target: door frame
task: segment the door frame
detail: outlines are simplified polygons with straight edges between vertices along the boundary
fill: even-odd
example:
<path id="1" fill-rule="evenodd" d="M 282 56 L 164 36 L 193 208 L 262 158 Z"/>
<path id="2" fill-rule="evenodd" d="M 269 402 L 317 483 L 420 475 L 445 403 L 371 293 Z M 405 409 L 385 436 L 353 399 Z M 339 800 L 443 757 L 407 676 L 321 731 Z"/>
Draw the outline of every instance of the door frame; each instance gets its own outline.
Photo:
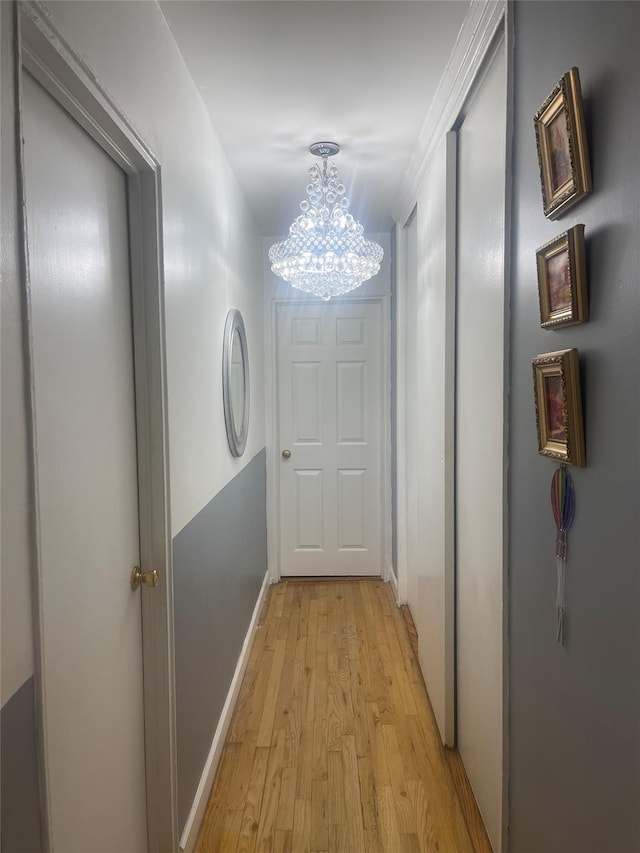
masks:
<path id="1" fill-rule="evenodd" d="M 268 569 L 271 583 L 276 583 L 281 579 L 280 564 L 280 508 L 279 499 L 280 467 L 278 415 L 279 386 L 278 381 L 278 312 L 281 307 L 313 305 L 322 308 L 328 305 L 323 300 L 310 297 L 273 299 L 265 339 L 266 356 L 265 363 L 265 387 L 274 389 L 274 394 L 266 394 L 267 503 L 267 549 Z M 334 299 L 332 304 L 378 303 L 381 307 L 381 351 L 382 398 L 383 416 L 381 433 L 380 488 L 382 580 L 395 583 L 395 576 L 392 565 L 391 494 L 391 378 L 390 355 L 390 299 L 388 295 L 341 297 Z"/>
<path id="2" fill-rule="evenodd" d="M 126 174 L 129 224 L 138 489 L 141 569 L 155 569 L 161 581 L 155 590 L 142 588 L 144 740 L 148 850 L 176 850 L 178 841 L 173 608 L 165 352 L 164 291 L 162 260 L 161 177 L 159 162 L 53 24 L 42 6 L 30 0 L 16 6 L 16 121 L 21 239 L 25 345 L 29 398 L 32 525 L 34 641 L 38 757 L 45 849 L 50 850 L 50 790 L 47 766 L 46 698 L 43 686 L 46 657 L 42 636 L 42 568 L 39 538 L 38 471 L 34 424 L 35 419 L 31 295 L 22 131 L 22 75 L 26 69 Z"/>

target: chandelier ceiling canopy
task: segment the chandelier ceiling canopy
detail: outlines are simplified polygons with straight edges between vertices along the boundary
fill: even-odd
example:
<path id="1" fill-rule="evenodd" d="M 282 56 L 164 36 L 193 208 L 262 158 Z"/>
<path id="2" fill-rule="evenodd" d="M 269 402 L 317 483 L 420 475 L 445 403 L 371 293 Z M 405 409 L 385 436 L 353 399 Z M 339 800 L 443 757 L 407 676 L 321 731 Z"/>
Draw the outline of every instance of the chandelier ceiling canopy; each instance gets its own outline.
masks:
<path id="1" fill-rule="evenodd" d="M 307 198 L 300 203 L 301 213 L 290 226 L 288 238 L 271 246 L 269 253 L 272 271 L 296 288 L 327 300 L 334 296 L 342 295 L 358 287 L 378 272 L 383 255 L 382 246 L 365 238 L 363 226 L 348 212 L 349 204 L 344 185 L 340 181 L 336 166 L 328 163 L 328 158 L 341 150 L 335 142 L 318 142 L 310 146 L 310 152 L 322 159 L 322 163 L 313 165 L 308 172 L 311 180 L 306 189 Z"/>

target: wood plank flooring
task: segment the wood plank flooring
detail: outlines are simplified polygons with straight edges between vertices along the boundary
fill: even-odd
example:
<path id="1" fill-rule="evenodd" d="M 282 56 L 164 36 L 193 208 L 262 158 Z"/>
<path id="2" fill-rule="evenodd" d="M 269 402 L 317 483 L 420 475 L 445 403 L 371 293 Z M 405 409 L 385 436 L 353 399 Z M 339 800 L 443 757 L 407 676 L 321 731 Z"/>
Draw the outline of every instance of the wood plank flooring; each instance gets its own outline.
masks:
<path id="1" fill-rule="evenodd" d="M 197 853 L 384 853 L 484 853 L 491 850 L 483 828 L 473 827 L 470 834 L 441 743 L 403 615 L 395 606 L 388 585 L 374 579 L 333 580 L 325 581 L 289 580 L 272 587 L 253 648 L 196 848 Z"/>

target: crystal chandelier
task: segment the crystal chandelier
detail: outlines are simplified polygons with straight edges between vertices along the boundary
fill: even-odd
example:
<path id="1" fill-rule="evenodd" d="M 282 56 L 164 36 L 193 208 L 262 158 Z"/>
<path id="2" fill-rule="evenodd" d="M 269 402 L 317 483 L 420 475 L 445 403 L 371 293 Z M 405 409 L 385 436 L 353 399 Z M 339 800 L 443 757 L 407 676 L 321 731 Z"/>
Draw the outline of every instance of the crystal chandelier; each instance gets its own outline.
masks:
<path id="1" fill-rule="evenodd" d="M 318 142 L 310 146 L 309 152 L 322 158 L 321 165 L 314 164 L 309 171 L 311 181 L 306 189 L 308 198 L 300 203 L 301 213 L 290 226 L 288 238 L 271 246 L 269 253 L 272 271 L 294 287 L 327 300 L 355 289 L 378 272 L 383 255 L 382 246 L 364 238 L 364 229 L 348 211 L 349 203 L 335 165 L 328 166 L 328 158 L 341 150 L 337 144 L 329 142 Z"/>

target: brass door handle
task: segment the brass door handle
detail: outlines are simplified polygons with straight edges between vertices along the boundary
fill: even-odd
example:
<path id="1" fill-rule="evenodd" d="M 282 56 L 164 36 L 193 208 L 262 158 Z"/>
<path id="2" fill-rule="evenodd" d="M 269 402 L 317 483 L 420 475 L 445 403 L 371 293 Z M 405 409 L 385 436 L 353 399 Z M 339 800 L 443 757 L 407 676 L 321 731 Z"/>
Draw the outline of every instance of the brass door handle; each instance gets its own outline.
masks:
<path id="1" fill-rule="evenodd" d="M 290 450 L 288 449 L 284 449 L 281 454 L 284 459 L 289 459 L 291 456 L 292 455 Z"/>
<path id="2" fill-rule="evenodd" d="M 133 570 L 131 576 L 131 586 L 132 590 L 136 590 L 141 584 L 154 588 L 158 586 L 159 581 L 157 571 L 155 570 L 143 572 L 141 570 L 137 565 Z"/>

